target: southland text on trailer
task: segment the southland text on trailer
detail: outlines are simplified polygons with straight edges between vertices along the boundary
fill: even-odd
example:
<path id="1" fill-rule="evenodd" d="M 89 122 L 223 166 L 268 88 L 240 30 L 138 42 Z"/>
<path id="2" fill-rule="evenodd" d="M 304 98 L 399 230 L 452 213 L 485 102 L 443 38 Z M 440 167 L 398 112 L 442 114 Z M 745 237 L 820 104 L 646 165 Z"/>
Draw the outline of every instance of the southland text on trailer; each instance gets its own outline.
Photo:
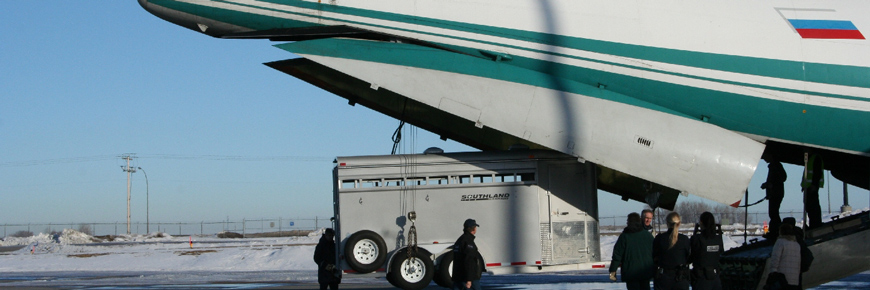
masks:
<path id="1" fill-rule="evenodd" d="M 554 151 L 530 150 L 499 152 L 448 153 L 430 149 L 429 154 L 337 157 L 334 172 L 334 200 L 336 240 L 340 268 L 346 273 L 384 273 L 392 284 L 402 289 L 421 289 L 434 280 L 438 285 L 450 287 L 453 255 L 451 246 L 462 233 L 463 222 L 470 217 L 480 224 L 475 240 L 485 261 L 486 270 L 494 274 L 554 271 L 602 268 L 599 245 L 596 175 L 594 164 L 578 162 L 577 158 Z"/>

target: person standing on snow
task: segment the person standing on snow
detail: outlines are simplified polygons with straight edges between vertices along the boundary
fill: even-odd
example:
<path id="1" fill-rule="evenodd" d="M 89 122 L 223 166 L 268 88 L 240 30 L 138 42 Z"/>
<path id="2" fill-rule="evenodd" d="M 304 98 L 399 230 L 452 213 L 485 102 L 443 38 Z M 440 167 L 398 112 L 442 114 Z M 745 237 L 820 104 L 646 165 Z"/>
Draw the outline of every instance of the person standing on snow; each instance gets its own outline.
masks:
<path id="1" fill-rule="evenodd" d="M 654 288 L 657 290 L 688 290 L 690 274 L 688 268 L 689 258 L 691 251 L 689 238 L 685 235 L 679 233 L 679 228 L 681 224 L 681 219 L 679 214 L 675 212 L 671 212 L 666 217 L 668 228 L 668 232 L 659 234 L 655 237 L 653 245 L 653 256 L 654 262 L 657 267 L 654 282 Z"/>
<path id="2" fill-rule="evenodd" d="M 481 290 L 480 281 L 484 269 L 483 264 L 483 260 L 474 241 L 477 227 L 479 226 L 474 219 L 468 219 L 464 222 L 463 229 L 463 233 L 454 244 L 453 249 L 454 257 L 452 279 L 453 279 L 454 289 L 461 290 L 468 289 Z"/>
<path id="3" fill-rule="evenodd" d="M 655 230 L 652 224 L 654 218 L 654 214 L 653 210 L 649 209 L 645 209 L 641 212 L 641 216 L 643 223 L 643 228 L 648 232 L 654 237 L 656 235 Z"/>
<path id="4" fill-rule="evenodd" d="M 336 267 L 336 250 L 334 238 L 335 238 L 335 231 L 331 228 L 327 228 L 315 248 L 314 255 L 314 260 L 318 266 L 318 281 L 321 290 L 326 290 L 328 288 L 332 290 L 339 290 L 338 285 L 341 281 L 340 273 Z"/>
<path id="5" fill-rule="evenodd" d="M 622 267 L 621 274 L 622 281 L 626 283 L 627 289 L 632 290 L 644 289 L 649 290 L 649 284 L 654 274 L 654 268 L 652 251 L 653 237 L 645 230 L 640 217 L 637 213 L 630 213 L 627 219 L 627 226 L 619 236 L 613 250 L 611 264 L 609 269 L 610 275 L 610 280 L 616 281 L 616 269 Z"/>
<path id="6" fill-rule="evenodd" d="M 700 232 L 696 231 L 690 239 L 691 249 L 690 262 L 693 264 L 691 285 L 693 290 L 721 290 L 722 288 L 720 277 L 720 272 L 719 261 L 720 255 L 724 253 L 724 246 L 721 233 L 716 227 L 715 218 L 711 212 L 705 212 L 701 214 L 699 223 L 700 227 Z"/>

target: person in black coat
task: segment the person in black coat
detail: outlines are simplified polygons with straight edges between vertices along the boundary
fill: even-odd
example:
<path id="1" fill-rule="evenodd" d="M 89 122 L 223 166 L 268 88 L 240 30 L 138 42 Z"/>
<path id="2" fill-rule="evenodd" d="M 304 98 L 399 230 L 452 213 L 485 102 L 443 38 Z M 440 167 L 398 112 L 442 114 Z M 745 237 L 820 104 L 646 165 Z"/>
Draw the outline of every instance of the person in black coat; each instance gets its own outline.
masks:
<path id="1" fill-rule="evenodd" d="M 719 261 L 720 255 L 724 253 L 724 246 L 721 232 L 717 230 L 714 215 L 709 212 L 703 212 L 700 217 L 700 232 L 696 231 L 690 239 L 691 249 L 690 261 L 693 266 L 691 273 L 692 280 L 691 285 L 693 290 L 699 289 L 708 290 L 721 290 L 722 288 L 720 277 L 720 272 Z"/>
<path id="2" fill-rule="evenodd" d="M 453 247 L 454 259 L 452 271 L 452 279 L 454 283 L 454 289 L 470 289 L 481 290 L 480 281 L 484 269 L 483 264 L 483 260 L 474 241 L 477 227 L 479 226 L 474 219 L 468 219 L 464 222 L 463 229 L 463 234 L 458 238 Z"/>
<path id="3" fill-rule="evenodd" d="M 327 228 L 316 246 L 314 254 L 314 260 L 318 266 L 318 281 L 321 290 L 326 290 L 328 288 L 332 290 L 338 290 L 338 285 L 341 281 L 340 273 L 336 267 L 336 260 L 335 233 L 333 229 Z"/>
<path id="4" fill-rule="evenodd" d="M 656 236 L 653 242 L 653 258 L 657 269 L 654 280 L 654 288 L 657 290 L 689 290 L 689 275 L 688 264 L 691 251 L 689 238 L 685 235 L 679 233 L 679 229 L 681 222 L 680 215 L 675 212 L 671 212 L 667 216 L 668 231 Z"/>
<path id="5" fill-rule="evenodd" d="M 773 158 L 767 152 L 761 157 L 768 162 L 768 175 L 766 181 L 761 185 L 761 189 L 766 190 L 766 199 L 768 199 L 770 223 L 770 229 L 772 229 L 765 237 L 769 239 L 775 239 L 778 234 L 779 226 L 782 224 L 779 212 L 781 204 L 784 198 L 784 183 L 787 179 L 787 175 L 781 163 Z"/>

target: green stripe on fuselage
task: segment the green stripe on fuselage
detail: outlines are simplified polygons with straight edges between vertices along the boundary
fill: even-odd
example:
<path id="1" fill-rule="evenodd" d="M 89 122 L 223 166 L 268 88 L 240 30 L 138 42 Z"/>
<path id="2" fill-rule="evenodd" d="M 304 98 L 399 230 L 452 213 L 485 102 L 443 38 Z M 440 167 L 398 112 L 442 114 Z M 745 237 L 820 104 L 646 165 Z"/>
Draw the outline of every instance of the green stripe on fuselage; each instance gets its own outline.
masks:
<path id="1" fill-rule="evenodd" d="M 570 66 L 555 68 L 558 72 L 554 74 L 547 74 L 514 66 L 512 62 L 529 60 L 515 59 L 508 63 L 491 61 L 435 49 L 408 44 L 342 39 L 324 39 L 276 45 L 280 48 L 294 53 L 325 56 L 429 69 L 495 79 L 558 90 L 614 101 L 696 119 L 706 116 L 710 123 L 735 131 L 860 152 L 870 152 L 870 136 L 853 132 L 870 132 L 870 112 L 854 111 L 786 102 L 685 86 Z M 566 73 L 571 75 L 591 73 L 602 74 L 602 79 L 609 79 L 616 83 L 630 83 L 638 94 L 660 96 L 652 101 L 636 99 L 620 93 L 613 93 L 610 86 L 603 90 L 573 81 L 554 77 Z"/>
<path id="2" fill-rule="evenodd" d="M 858 136 L 850 132 L 870 132 L 870 115 L 864 112 L 798 104 L 703 89 L 633 77 L 543 60 L 513 56 L 513 61 L 502 64 L 504 68 L 514 66 L 549 74 L 594 86 L 599 83 L 606 85 L 608 90 L 633 97 L 623 101 L 631 104 L 631 100 L 640 101 L 644 104 L 656 104 L 655 108 L 635 103 L 643 107 L 695 118 L 708 117 L 711 123 L 732 130 L 787 140 L 861 152 L 870 152 L 870 137 Z M 690 66 L 789 79 L 815 81 L 823 83 L 870 87 L 870 68 L 850 66 L 819 64 L 684 51 L 617 43 L 448 21 L 294 0 L 267 0 L 267 2 L 338 13 L 489 35 L 519 40 L 551 44 L 600 53 Z M 259 30 L 320 25 L 269 16 L 261 16 L 240 12 L 164 0 L 150 0 L 155 4 L 228 23 Z M 638 66 L 630 66 L 510 46 L 514 48 L 655 72 L 736 85 L 839 98 L 866 101 L 862 98 L 824 94 L 711 79 L 655 70 Z M 837 124 L 832 127 L 810 131 L 806 129 L 820 124 Z M 473 48 L 451 47 L 474 54 L 479 52 Z M 388 28 L 432 35 L 436 34 L 395 27 Z M 448 35 L 437 35 L 452 38 L 485 43 L 479 40 L 462 38 Z M 777 116 L 768 113 L 777 111 Z M 261 8 L 277 12 L 280 10 Z"/>
<path id="3" fill-rule="evenodd" d="M 709 53 L 635 45 L 506 28 L 391 13 L 297 0 L 260 0 L 269 3 L 377 19 L 487 35 L 612 55 L 714 70 L 786 79 L 857 87 L 870 88 L 870 67 L 853 66 L 802 62 Z M 154 4 L 257 30 L 319 25 L 319 24 L 300 22 L 269 16 L 241 15 L 246 13 L 182 3 L 169 0 L 151 0 Z M 390 27 L 396 29 L 427 34 L 433 33 L 403 29 L 399 27 Z M 264 9 L 279 12 L 279 10 L 258 7 Z M 447 37 L 460 38 L 454 36 L 442 35 Z M 204 7 L 199 9 L 190 6 Z"/>
<path id="4" fill-rule="evenodd" d="M 349 15 L 420 25 L 465 32 L 474 33 L 582 50 L 605 54 L 687 66 L 738 73 L 786 79 L 857 87 L 870 88 L 870 67 L 839 65 L 770 59 L 763 58 L 707 53 L 627 44 L 537 32 L 482 25 L 369 10 L 295 0 L 260 0 L 264 2 L 325 11 Z M 416 32 L 430 34 L 420 31 Z"/>

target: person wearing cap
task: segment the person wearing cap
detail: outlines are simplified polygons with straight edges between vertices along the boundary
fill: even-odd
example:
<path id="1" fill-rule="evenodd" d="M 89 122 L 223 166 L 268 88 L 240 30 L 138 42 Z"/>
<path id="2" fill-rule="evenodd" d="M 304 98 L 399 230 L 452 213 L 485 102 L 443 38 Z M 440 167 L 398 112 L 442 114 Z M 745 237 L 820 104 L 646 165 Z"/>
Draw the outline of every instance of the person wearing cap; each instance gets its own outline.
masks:
<path id="1" fill-rule="evenodd" d="M 463 225 L 463 234 L 458 238 L 453 247 L 454 259 L 452 271 L 452 277 L 454 284 L 454 289 L 472 289 L 481 290 L 480 281 L 484 269 L 483 264 L 483 260 L 474 241 L 477 227 L 480 227 L 474 219 L 467 219 Z"/>
<path id="2" fill-rule="evenodd" d="M 335 232 L 332 228 L 327 228 L 315 248 L 314 255 L 314 260 L 318 266 L 318 281 L 321 290 L 326 290 L 328 288 L 332 290 L 338 290 L 338 285 L 341 281 L 340 273 L 335 265 L 336 261 Z"/>

